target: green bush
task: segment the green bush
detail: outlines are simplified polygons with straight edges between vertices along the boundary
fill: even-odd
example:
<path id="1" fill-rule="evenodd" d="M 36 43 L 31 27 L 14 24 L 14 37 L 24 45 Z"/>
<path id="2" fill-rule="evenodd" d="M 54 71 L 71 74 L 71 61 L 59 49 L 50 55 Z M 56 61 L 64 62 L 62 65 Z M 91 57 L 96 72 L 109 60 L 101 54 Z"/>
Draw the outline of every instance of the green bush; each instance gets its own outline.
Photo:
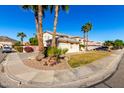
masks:
<path id="1" fill-rule="evenodd" d="M 58 52 L 58 48 L 54 47 L 48 47 L 47 54 L 48 56 L 55 57 L 59 51 Z"/>
<path id="2" fill-rule="evenodd" d="M 54 47 L 49 47 L 45 49 L 44 53 L 47 58 L 48 56 L 51 57 L 56 57 L 57 61 L 59 60 L 61 54 L 62 56 L 64 54 L 69 50 L 65 48 L 65 49 L 58 48 Z"/>
<path id="3" fill-rule="evenodd" d="M 62 54 L 66 54 L 68 51 L 68 49 L 66 48 L 62 50 Z"/>
<path id="4" fill-rule="evenodd" d="M 12 49 L 13 47 L 15 50 L 16 46 L 21 46 L 21 42 L 19 41 L 18 41 L 12 45 Z"/>
<path id="5" fill-rule="evenodd" d="M 19 41 L 15 43 L 14 46 L 21 46 L 21 42 Z"/>
<path id="6" fill-rule="evenodd" d="M 33 37 L 29 39 L 30 44 L 33 45 L 38 45 L 38 42 L 37 37 Z"/>
<path id="7" fill-rule="evenodd" d="M 19 52 L 23 52 L 23 47 L 21 46 L 14 46 L 14 49 L 18 51 Z"/>
<path id="8" fill-rule="evenodd" d="M 65 49 L 58 48 L 54 47 L 48 47 L 48 49 L 46 51 L 47 55 L 50 56 L 55 56 L 53 57 L 58 56 L 59 56 L 64 54 L 69 50 L 65 48 Z"/>

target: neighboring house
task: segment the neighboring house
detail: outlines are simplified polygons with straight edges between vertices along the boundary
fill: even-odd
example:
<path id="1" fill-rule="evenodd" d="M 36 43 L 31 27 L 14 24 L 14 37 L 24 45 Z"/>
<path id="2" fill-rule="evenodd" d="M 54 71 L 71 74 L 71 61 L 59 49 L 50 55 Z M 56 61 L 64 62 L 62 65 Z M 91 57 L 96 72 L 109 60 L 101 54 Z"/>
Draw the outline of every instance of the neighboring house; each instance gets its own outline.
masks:
<path id="1" fill-rule="evenodd" d="M 8 45 L 6 46 L 11 46 L 15 43 L 17 42 L 17 41 L 8 37 L 4 36 L 0 36 L 0 48 L 3 48 L 1 47 Z"/>
<path id="2" fill-rule="evenodd" d="M 102 42 L 92 41 L 88 40 L 88 50 L 92 50 L 99 47 L 103 46 L 103 43 Z M 84 39 L 85 40 L 87 39 L 81 38 L 80 40 L 81 44 L 85 45 L 84 44 Z M 87 41 L 85 41 L 86 44 Z"/>
<path id="3" fill-rule="evenodd" d="M 80 40 L 79 42 L 80 38 L 81 37 L 66 35 L 67 34 L 56 33 L 56 43 L 57 41 L 56 46 L 59 48 L 63 48 L 61 49 L 67 48 L 68 49 L 68 53 L 75 52 L 79 52 L 79 46 Z M 47 32 L 44 32 L 43 37 L 44 46 L 46 47 L 51 46 L 52 40 L 52 35 L 53 33 L 49 31 L 45 31 Z"/>
<path id="4" fill-rule="evenodd" d="M 2 48 L 4 46 L 12 46 L 12 42 L 0 42 L 0 48 Z"/>
<path id="5" fill-rule="evenodd" d="M 99 47 L 103 46 L 103 43 L 101 42 L 92 41 L 88 41 L 88 49 L 91 50 L 92 50 Z"/>

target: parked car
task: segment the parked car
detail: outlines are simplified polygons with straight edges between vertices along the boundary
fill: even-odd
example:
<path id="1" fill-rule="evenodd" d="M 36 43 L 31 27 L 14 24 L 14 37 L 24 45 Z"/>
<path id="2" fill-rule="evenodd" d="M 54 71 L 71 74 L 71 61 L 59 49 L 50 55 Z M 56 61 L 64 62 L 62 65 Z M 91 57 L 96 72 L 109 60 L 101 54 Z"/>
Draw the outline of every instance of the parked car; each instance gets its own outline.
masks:
<path id="1" fill-rule="evenodd" d="M 2 49 L 2 53 L 8 53 L 12 52 L 12 48 L 8 46 L 4 46 Z"/>
<path id="2" fill-rule="evenodd" d="M 108 47 L 104 46 L 100 47 L 93 50 L 97 50 L 108 51 Z"/>

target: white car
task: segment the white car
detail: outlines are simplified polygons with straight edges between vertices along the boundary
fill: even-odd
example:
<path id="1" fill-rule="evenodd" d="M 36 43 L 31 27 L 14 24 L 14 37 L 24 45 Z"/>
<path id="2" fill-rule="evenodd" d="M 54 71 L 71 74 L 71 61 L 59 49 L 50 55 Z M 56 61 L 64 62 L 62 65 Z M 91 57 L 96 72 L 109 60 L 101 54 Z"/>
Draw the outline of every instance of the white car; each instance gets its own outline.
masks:
<path id="1" fill-rule="evenodd" d="M 12 48 L 8 46 L 6 46 L 2 48 L 2 53 L 8 53 L 12 52 Z"/>

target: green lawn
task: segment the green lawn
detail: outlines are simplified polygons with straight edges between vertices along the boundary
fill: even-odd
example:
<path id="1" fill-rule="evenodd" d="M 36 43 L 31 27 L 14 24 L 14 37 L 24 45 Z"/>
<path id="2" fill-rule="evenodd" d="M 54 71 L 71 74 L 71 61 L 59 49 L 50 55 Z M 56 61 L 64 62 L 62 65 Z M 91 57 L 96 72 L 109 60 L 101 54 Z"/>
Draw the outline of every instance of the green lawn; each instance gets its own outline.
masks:
<path id="1" fill-rule="evenodd" d="M 77 67 L 90 63 L 94 61 L 102 58 L 110 55 L 111 53 L 110 52 L 102 51 L 92 51 L 87 53 L 81 54 L 77 54 L 70 56 L 70 60 L 68 61 L 69 65 L 73 68 Z"/>

